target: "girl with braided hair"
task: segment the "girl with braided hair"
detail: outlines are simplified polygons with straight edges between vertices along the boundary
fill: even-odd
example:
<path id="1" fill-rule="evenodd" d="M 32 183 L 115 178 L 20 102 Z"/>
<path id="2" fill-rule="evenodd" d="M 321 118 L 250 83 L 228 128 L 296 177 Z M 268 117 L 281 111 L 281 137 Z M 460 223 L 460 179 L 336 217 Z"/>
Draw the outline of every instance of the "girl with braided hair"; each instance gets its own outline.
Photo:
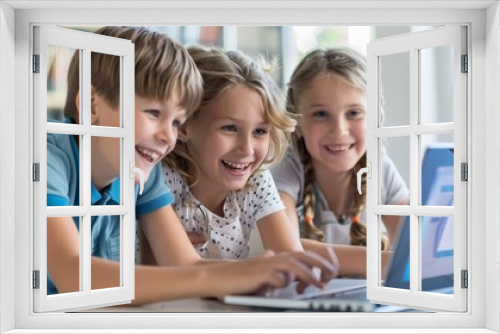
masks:
<path id="1" fill-rule="evenodd" d="M 366 275 L 366 248 L 357 246 L 366 246 L 365 208 L 366 204 L 366 175 L 362 181 L 363 194 L 359 195 L 356 189 L 356 175 L 358 170 L 366 166 L 366 62 L 363 56 L 350 49 L 331 48 L 311 52 L 300 62 L 292 75 L 287 94 L 287 110 L 297 116 L 299 124 L 294 136 L 294 146 L 280 163 L 271 170 L 281 197 L 286 207 L 287 214 L 300 235 L 305 249 L 318 250 L 319 244 L 324 242 L 332 244 L 340 263 L 340 275 Z M 408 203 L 408 189 L 383 148 L 382 153 L 382 203 L 395 205 Z M 399 216 L 382 216 L 388 235 L 383 235 L 381 249 L 387 250 L 394 239 L 399 223 Z M 386 262 L 388 253 L 383 251 L 382 261 Z"/>

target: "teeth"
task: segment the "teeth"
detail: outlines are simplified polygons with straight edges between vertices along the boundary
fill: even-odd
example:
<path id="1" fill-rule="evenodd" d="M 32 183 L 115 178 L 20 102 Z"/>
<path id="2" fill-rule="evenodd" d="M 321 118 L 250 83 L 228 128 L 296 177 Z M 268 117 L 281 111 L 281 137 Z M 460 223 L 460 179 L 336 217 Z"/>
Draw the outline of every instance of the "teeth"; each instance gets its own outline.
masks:
<path id="1" fill-rule="evenodd" d="M 153 151 L 150 151 L 150 150 L 138 147 L 137 146 L 137 150 L 142 154 L 149 157 L 154 161 L 158 158 L 159 154 Z"/>
<path id="2" fill-rule="evenodd" d="M 223 161 L 225 164 L 232 168 L 242 170 L 246 169 L 250 164 L 251 163 L 244 164 L 238 163 L 234 163 L 226 161 Z"/>
<path id="3" fill-rule="evenodd" d="M 351 145 L 349 144 L 345 144 L 347 145 L 328 145 L 326 146 L 328 150 L 333 151 L 341 151 L 349 149 L 349 148 Z"/>

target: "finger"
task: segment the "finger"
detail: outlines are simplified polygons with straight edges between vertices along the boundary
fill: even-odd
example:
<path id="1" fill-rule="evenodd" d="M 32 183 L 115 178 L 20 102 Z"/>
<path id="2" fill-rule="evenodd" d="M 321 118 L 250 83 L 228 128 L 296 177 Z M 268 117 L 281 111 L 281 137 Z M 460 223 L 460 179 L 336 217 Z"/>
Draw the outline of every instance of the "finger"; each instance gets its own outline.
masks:
<path id="1" fill-rule="evenodd" d="M 273 289 L 282 288 L 286 286 L 288 280 L 285 273 L 279 270 L 275 270 L 273 267 L 270 272 L 265 275 L 264 281 L 260 287 L 255 291 L 260 295 L 269 295 L 275 290 Z"/>
<path id="2" fill-rule="evenodd" d="M 329 278 L 327 277 L 333 278 L 335 273 L 335 266 L 319 254 L 312 252 L 307 251 L 303 252 L 298 252 L 293 254 L 294 258 L 295 257 L 305 264 L 310 267 L 316 267 L 320 269 L 323 277 Z"/>
<path id="3" fill-rule="evenodd" d="M 198 232 L 187 232 L 188 237 L 191 243 L 193 244 L 197 244 L 204 243 L 206 240 L 205 236 L 202 233 Z"/>
<path id="4" fill-rule="evenodd" d="M 300 294 L 304 292 L 307 287 L 307 285 L 303 282 L 299 282 L 299 283 L 296 288 L 296 292 Z"/>
<path id="5" fill-rule="evenodd" d="M 262 286 L 258 288 L 255 292 L 252 293 L 252 295 L 263 296 L 267 297 L 268 295 L 269 297 L 270 291 L 274 288 L 269 284 L 263 284 Z"/>
<path id="6" fill-rule="evenodd" d="M 333 266 L 334 269 L 332 274 L 328 275 L 327 273 L 322 271 L 321 276 L 322 281 L 327 281 L 332 279 L 338 276 L 338 275 L 340 268 L 339 262 L 335 252 L 334 253 L 333 247 L 326 247 L 327 257 L 327 258 Z"/>
<path id="7" fill-rule="evenodd" d="M 317 277 L 313 272 L 312 268 L 292 256 L 287 257 L 279 258 L 278 257 L 279 261 L 276 265 L 276 269 L 281 272 L 291 274 L 299 280 L 303 282 L 307 285 L 313 285 L 317 287 L 323 287 L 324 285 Z M 287 280 L 285 275 L 283 278 L 285 283 Z"/>

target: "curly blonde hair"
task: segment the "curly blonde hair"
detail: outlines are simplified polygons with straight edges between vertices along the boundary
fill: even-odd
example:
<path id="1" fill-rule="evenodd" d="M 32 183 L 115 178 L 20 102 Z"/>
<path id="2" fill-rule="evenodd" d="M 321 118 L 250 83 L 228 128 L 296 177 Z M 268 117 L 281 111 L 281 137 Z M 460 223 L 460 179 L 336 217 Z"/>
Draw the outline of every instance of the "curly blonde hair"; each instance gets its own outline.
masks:
<path id="1" fill-rule="evenodd" d="M 269 150 L 262 164 L 256 172 L 261 169 L 263 165 L 270 166 L 281 160 L 285 154 L 290 142 L 292 133 L 297 123 L 282 105 L 282 97 L 275 82 L 265 70 L 270 67 L 266 64 L 260 64 L 249 57 L 238 51 L 226 51 L 214 47 L 210 48 L 198 46 L 193 46 L 188 48 L 189 53 L 201 74 L 203 81 L 203 88 L 204 94 L 200 105 L 182 127 L 188 126 L 206 106 L 210 104 L 230 89 L 242 84 L 258 93 L 262 100 L 267 120 L 271 124 Z M 187 144 L 179 141 L 172 152 L 164 158 L 163 162 L 167 167 L 180 173 L 184 178 L 189 186 L 193 186 L 197 182 L 199 175 L 199 168 L 190 153 Z"/>
<path id="2" fill-rule="evenodd" d="M 351 49 L 343 48 L 331 48 L 323 50 L 316 50 L 306 55 L 293 72 L 287 93 L 287 111 L 300 117 L 298 102 L 304 91 L 308 89 L 312 81 L 320 75 L 330 75 L 348 84 L 353 88 L 362 92 L 366 92 L 366 60 L 362 55 Z M 298 151 L 304 167 L 305 179 L 304 194 L 304 225 L 306 237 L 321 241 L 325 240 L 324 233 L 313 223 L 316 200 L 314 192 L 314 171 L 311 157 L 299 132 L 296 132 L 293 136 L 294 145 Z M 349 214 L 351 218 L 350 236 L 352 245 L 366 245 L 366 225 L 359 223 L 359 218 L 366 206 L 366 174 L 362 179 L 362 187 L 363 191 L 360 196 L 357 191 L 356 177 L 358 170 L 366 166 L 366 151 L 351 171 L 351 190 L 355 195 L 354 204 Z M 387 237 L 382 234 L 381 246 L 382 250 L 388 249 L 389 245 Z"/>

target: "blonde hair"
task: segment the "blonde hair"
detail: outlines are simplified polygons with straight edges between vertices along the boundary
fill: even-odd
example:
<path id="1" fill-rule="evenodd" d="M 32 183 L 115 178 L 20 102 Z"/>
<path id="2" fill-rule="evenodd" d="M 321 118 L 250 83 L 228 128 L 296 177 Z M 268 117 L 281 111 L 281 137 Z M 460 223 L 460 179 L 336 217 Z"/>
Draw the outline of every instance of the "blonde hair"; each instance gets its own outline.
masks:
<path id="1" fill-rule="evenodd" d="M 98 34 L 131 40 L 135 45 L 135 92 L 139 97 L 157 100 L 166 100 L 175 96 L 179 98 L 180 104 L 187 111 L 188 115 L 194 111 L 200 103 L 202 95 L 202 81 L 199 73 L 184 47 L 171 40 L 167 35 L 151 31 L 144 27 L 125 27 L 105 26 L 94 32 Z M 98 94 L 102 95 L 112 108 L 119 108 L 120 66 L 120 57 L 111 55 L 92 52 L 91 57 L 91 83 Z M 65 116 L 70 118 L 75 122 L 79 122 L 76 118 L 78 113 L 75 103 L 75 99 L 79 89 L 79 53 L 75 52 L 70 64 L 68 75 L 68 92 L 64 109 Z"/>
<path id="2" fill-rule="evenodd" d="M 362 92 L 366 92 L 366 60 L 362 55 L 351 49 L 343 48 L 331 48 L 323 50 L 316 50 L 306 55 L 293 72 L 287 93 L 287 111 L 300 116 L 298 103 L 303 92 L 308 89 L 312 81 L 320 75 L 332 76 L 341 81 Z M 311 156 L 307 150 L 304 140 L 299 133 L 295 133 L 293 137 L 294 142 L 304 166 L 305 179 L 304 194 L 304 214 L 305 220 L 304 224 L 306 237 L 324 241 L 324 233 L 313 224 L 316 201 L 314 190 L 314 173 Z M 359 223 L 359 218 L 366 206 L 366 174 L 362 178 L 362 195 L 357 194 L 356 175 L 360 168 L 366 167 L 366 151 L 351 171 L 351 190 L 355 195 L 354 204 L 349 214 L 351 218 L 350 236 L 352 245 L 366 245 L 366 225 Z M 387 237 L 383 234 L 381 247 L 384 251 L 389 246 Z"/>
<path id="3" fill-rule="evenodd" d="M 262 100 L 267 120 L 271 125 L 269 150 L 262 164 L 268 166 L 272 165 L 282 159 L 286 151 L 297 122 L 288 114 L 282 105 L 279 90 L 274 81 L 264 69 L 267 65 L 260 65 L 249 57 L 238 51 L 226 51 L 216 48 L 207 48 L 199 46 L 194 46 L 187 49 L 202 76 L 204 94 L 199 107 L 183 126 L 186 126 L 197 117 L 198 113 L 230 89 L 242 84 L 258 93 Z M 198 179 L 199 169 L 189 152 L 187 144 L 180 141 L 169 155 L 164 158 L 164 164 L 181 174 L 190 186 L 194 185 Z"/>

